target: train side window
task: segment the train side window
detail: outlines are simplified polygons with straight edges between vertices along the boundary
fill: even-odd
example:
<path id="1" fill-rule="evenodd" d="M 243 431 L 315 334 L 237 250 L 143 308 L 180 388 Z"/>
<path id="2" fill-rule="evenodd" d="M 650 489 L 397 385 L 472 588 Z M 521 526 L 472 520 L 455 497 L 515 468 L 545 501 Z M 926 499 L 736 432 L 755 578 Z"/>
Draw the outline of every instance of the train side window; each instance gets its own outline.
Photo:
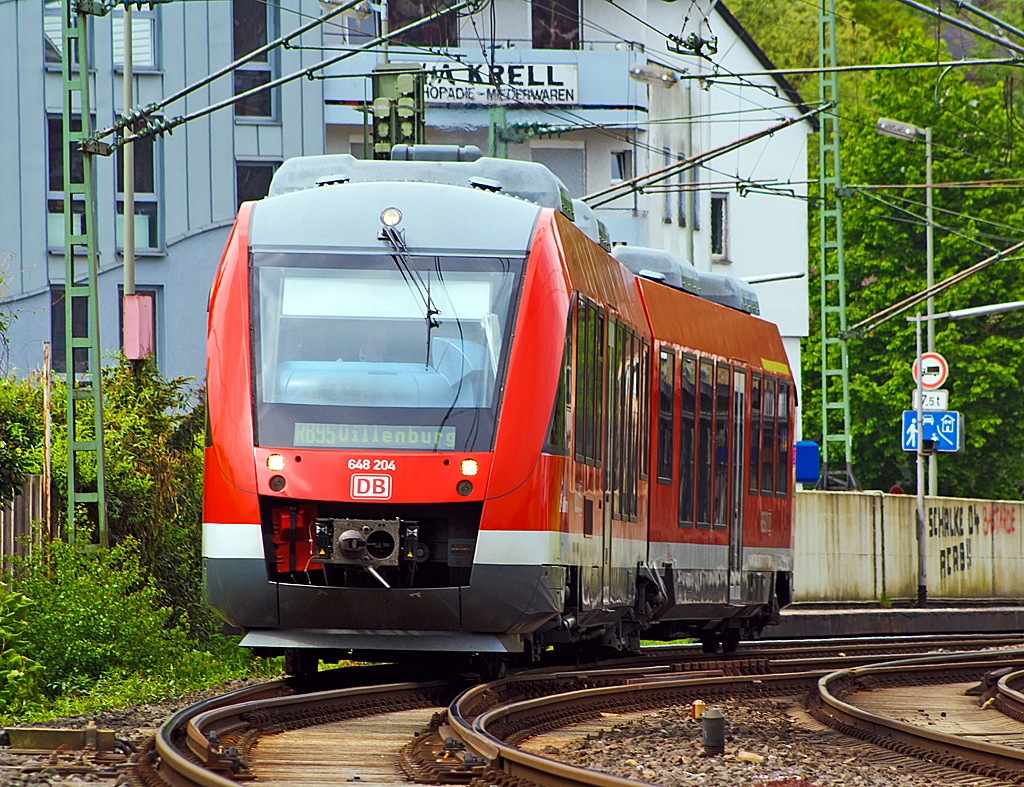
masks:
<path id="1" fill-rule="evenodd" d="M 570 314 L 566 330 L 558 383 L 553 408 L 549 433 L 545 451 L 554 454 L 568 456 L 570 445 L 570 417 L 572 410 L 572 328 L 572 308 L 570 304 Z"/>
<path id="2" fill-rule="evenodd" d="M 694 471 L 696 424 L 696 359 L 684 354 L 681 365 L 681 404 L 680 411 L 679 510 L 678 524 L 682 527 L 694 527 Z"/>
<path id="3" fill-rule="evenodd" d="M 586 438 L 584 455 L 588 464 L 593 464 L 593 458 L 595 454 L 595 430 L 596 426 L 595 413 L 596 383 L 601 378 L 596 375 L 597 355 L 594 345 L 597 337 L 597 313 L 595 305 L 588 301 L 586 313 L 587 331 L 587 340 L 586 349 L 588 369 L 587 378 L 587 411 Z"/>
<path id="4" fill-rule="evenodd" d="M 574 430 L 575 457 L 577 461 L 584 461 L 586 454 L 586 437 L 587 409 L 589 402 L 586 391 L 587 369 L 586 300 L 578 296 L 576 303 L 576 406 Z"/>
<path id="5" fill-rule="evenodd" d="M 732 422 L 733 426 L 732 443 L 732 462 L 731 485 L 732 489 L 730 523 L 731 527 L 742 527 L 744 466 L 744 446 L 746 414 L 746 371 L 738 366 L 733 368 L 733 385 Z"/>
<path id="6" fill-rule="evenodd" d="M 638 343 L 636 335 L 630 330 L 626 329 L 624 347 L 626 354 L 625 362 L 627 376 L 625 389 L 626 403 L 627 430 L 624 445 L 626 457 L 625 478 L 625 518 L 629 521 L 635 520 L 636 512 L 637 480 L 637 451 L 639 440 L 637 429 L 639 418 L 639 406 L 637 373 L 638 359 Z"/>
<path id="7" fill-rule="evenodd" d="M 714 482 L 714 518 L 713 522 L 715 529 L 725 529 L 729 521 L 729 464 L 730 442 L 729 438 L 731 386 L 731 368 L 728 364 L 718 363 L 716 369 L 715 405 Z"/>
<path id="8" fill-rule="evenodd" d="M 765 375 L 763 381 L 762 412 L 761 457 L 761 485 L 760 490 L 762 495 L 774 495 L 775 430 L 776 384 L 775 378 Z"/>
<path id="9" fill-rule="evenodd" d="M 640 437 L 640 479 L 647 481 L 649 473 L 650 395 L 650 345 L 646 338 L 642 340 L 641 377 L 641 422 L 639 431 Z"/>
<path id="10" fill-rule="evenodd" d="M 711 528 L 712 487 L 713 481 L 712 470 L 714 455 L 714 423 L 713 419 L 714 399 L 714 362 L 709 359 L 700 359 L 699 368 L 697 459 L 697 493 L 696 520 L 697 528 Z"/>
<path id="11" fill-rule="evenodd" d="M 748 490 L 751 495 L 757 495 L 759 491 L 759 479 L 760 469 L 759 456 L 761 437 L 761 375 L 752 371 L 751 378 L 750 409 L 750 433 L 749 444 L 750 448 L 749 475 L 749 481 Z"/>
<path id="12" fill-rule="evenodd" d="M 658 457 L 657 478 L 658 482 L 668 484 L 672 483 L 673 453 L 675 379 L 675 352 L 663 346 L 660 351 L 659 398 L 658 431 Z"/>
<path id="13" fill-rule="evenodd" d="M 789 398 L 790 388 L 789 384 L 781 380 L 778 384 L 777 435 L 777 454 L 775 491 L 777 496 L 785 497 L 788 493 L 790 470 Z"/>

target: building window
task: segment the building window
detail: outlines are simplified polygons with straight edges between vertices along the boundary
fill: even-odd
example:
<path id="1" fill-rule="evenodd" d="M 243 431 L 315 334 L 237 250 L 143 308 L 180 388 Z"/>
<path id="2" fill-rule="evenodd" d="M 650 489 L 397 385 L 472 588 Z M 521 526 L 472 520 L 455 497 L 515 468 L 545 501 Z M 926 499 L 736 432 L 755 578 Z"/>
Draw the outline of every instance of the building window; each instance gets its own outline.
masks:
<path id="1" fill-rule="evenodd" d="M 134 161 L 135 203 L 135 246 L 139 249 L 160 249 L 156 153 L 159 144 L 153 137 L 133 141 Z M 116 172 L 118 199 L 117 204 L 116 235 L 118 247 L 123 249 L 124 239 L 124 210 L 123 193 L 124 189 L 123 150 L 118 148 L 116 160 Z"/>
<path id="2" fill-rule="evenodd" d="M 44 6 L 43 29 L 44 37 L 45 63 L 61 65 L 62 59 L 63 42 L 62 33 L 62 5 L 61 0 L 46 0 Z"/>
<path id="3" fill-rule="evenodd" d="M 712 259 L 723 262 L 728 260 L 728 194 L 711 194 L 711 249 Z"/>
<path id="4" fill-rule="evenodd" d="M 151 70 L 156 68 L 155 41 L 155 19 L 151 12 L 134 11 L 132 21 L 132 50 L 133 70 Z M 115 68 L 123 68 L 124 62 L 124 19 L 122 11 L 121 15 L 112 18 L 112 57 Z"/>
<path id="5" fill-rule="evenodd" d="M 58 115 L 47 116 L 48 150 L 47 243 L 49 248 L 62 249 L 64 245 L 64 158 L 63 151 L 64 139 L 62 117 Z M 82 153 L 75 144 L 69 143 L 70 149 L 71 166 L 70 181 L 74 184 L 84 183 L 84 169 Z M 74 228 L 76 234 L 84 234 L 84 201 L 73 202 Z M 73 116 L 71 122 L 73 131 L 81 131 L 81 117 Z"/>
<path id="6" fill-rule="evenodd" d="M 578 49 L 580 42 L 580 23 L 579 0 L 532 0 L 532 44 L 534 49 Z"/>
<path id="7" fill-rule="evenodd" d="M 255 163 L 237 162 L 236 167 L 236 191 L 237 203 L 239 208 L 243 202 L 260 200 L 268 195 L 272 178 L 277 166 L 273 163 Z"/>
<path id="8" fill-rule="evenodd" d="M 57 373 L 66 373 L 66 320 L 64 286 L 56 285 L 50 288 L 50 301 L 52 364 L 53 371 Z M 88 302 L 86 297 L 74 297 L 72 304 L 72 338 L 88 338 Z M 76 348 L 75 352 L 74 364 L 76 373 L 88 372 L 88 348 Z"/>
<path id="9" fill-rule="evenodd" d="M 672 189 L 668 182 L 663 182 L 660 187 L 664 189 L 663 224 L 670 224 L 673 222 L 672 207 Z M 670 147 L 663 147 L 663 166 L 668 167 L 673 163 L 672 153 Z"/>
<path id="10" fill-rule="evenodd" d="M 232 0 L 234 58 L 238 59 L 267 44 L 274 29 L 273 5 L 259 0 Z M 234 77 L 234 94 L 238 95 L 270 82 L 273 76 L 273 63 L 266 52 L 236 70 Z M 235 116 L 259 118 L 273 118 L 273 95 L 269 89 L 248 97 L 235 104 Z"/>
<path id="11" fill-rule="evenodd" d="M 447 14 L 392 40 L 397 43 L 411 46 L 450 47 L 458 45 L 458 17 L 454 14 Z M 439 0 L 389 0 L 387 5 L 389 30 L 394 31 L 445 9 L 447 5 Z"/>
<path id="12" fill-rule="evenodd" d="M 677 207 L 677 223 L 680 228 L 685 228 L 687 224 L 686 209 L 688 186 L 691 176 L 692 167 L 678 172 L 677 181 L 679 187 Z M 685 159 L 681 154 L 678 158 L 678 162 L 683 162 Z"/>
<path id="13" fill-rule="evenodd" d="M 628 150 L 622 151 L 615 151 L 611 153 L 611 180 L 614 182 L 618 181 L 629 180 L 633 178 L 632 151 Z"/>

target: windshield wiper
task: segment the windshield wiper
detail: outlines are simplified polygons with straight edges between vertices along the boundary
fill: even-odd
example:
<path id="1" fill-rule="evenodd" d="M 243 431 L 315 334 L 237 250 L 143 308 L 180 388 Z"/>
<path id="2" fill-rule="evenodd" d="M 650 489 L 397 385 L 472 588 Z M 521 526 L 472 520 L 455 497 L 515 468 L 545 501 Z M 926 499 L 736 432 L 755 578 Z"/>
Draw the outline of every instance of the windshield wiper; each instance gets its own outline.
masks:
<path id="1" fill-rule="evenodd" d="M 426 282 L 409 260 L 409 251 L 402 234 L 392 226 L 383 226 L 381 232 L 381 238 L 389 242 L 396 252 L 392 258 L 406 282 L 414 287 L 426 310 L 425 318 L 426 322 L 426 344 L 425 365 L 428 369 L 430 365 L 430 355 L 431 333 L 432 329 L 440 327 L 440 323 L 434 317 L 442 313 L 433 302 L 430 291 L 429 274 Z"/>

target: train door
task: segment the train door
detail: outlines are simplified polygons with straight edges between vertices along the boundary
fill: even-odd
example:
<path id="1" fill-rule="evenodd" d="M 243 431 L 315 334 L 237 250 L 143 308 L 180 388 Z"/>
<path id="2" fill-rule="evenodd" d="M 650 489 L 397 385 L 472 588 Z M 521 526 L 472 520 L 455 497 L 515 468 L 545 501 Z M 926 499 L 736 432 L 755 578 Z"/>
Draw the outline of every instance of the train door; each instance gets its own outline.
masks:
<path id="1" fill-rule="evenodd" d="M 742 596 L 743 503 L 744 499 L 745 453 L 746 393 L 746 371 L 739 367 L 733 367 L 731 471 L 731 499 L 729 549 L 730 601 Z"/>
<path id="2" fill-rule="evenodd" d="M 621 373 L 624 360 L 621 324 L 613 318 L 609 322 L 607 337 L 606 424 L 606 442 L 604 484 L 603 554 L 602 565 L 603 587 L 603 605 L 606 610 L 615 604 L 617 595 L 615 591 L 616 580 L 613 559 L 614 534 L 613 529 L 613 518 L 621 515 L 622 500 L 620 478 L 622 471 L 621 454 L 622 440 L 620 411 L 623 393 L 621 383 Z"/>

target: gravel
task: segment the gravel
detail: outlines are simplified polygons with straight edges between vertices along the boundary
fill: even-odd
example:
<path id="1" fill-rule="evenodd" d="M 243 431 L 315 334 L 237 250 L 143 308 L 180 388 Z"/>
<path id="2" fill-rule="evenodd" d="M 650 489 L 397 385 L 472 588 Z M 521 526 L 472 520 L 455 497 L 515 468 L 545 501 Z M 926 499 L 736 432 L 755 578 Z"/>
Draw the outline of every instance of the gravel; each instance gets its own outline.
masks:
<path id="1" fill-rule="evenodd" d="M 803 722 L 790 712 L 799 698 L 716 702 L 727 719 L 725 755 L 705 757 L 701 741 L 701 722 L 690 719 L 690 706 L 666 709 L 576 740 L 561 747 L 547 746 L 544 754 L 569 763 L 616 775 L 673 787 L 677 785 L 802 787 L 925 787 L 937 784 L 934 774 L 914 774 L 914 767 L 892 754 L 820 727 L 811 721 Z"/>
<path id="2" fill-rule="evenodd" d="M 260 679 L 248 679 L 231 682 L 213 689 L 184 696 L 171 701 L 141 705 L 136 707 L 98 712 L 94 714 L 56 719 L 44 723 L 17 725 L 21 726 L 59 728 L 82 728 L 91 720 L 101 729 L 113 729 L 119 737 L 137 745 L 153 734 L 170 715 L 187 706 L 212 697 L 264 681 Z M 112 787 L 123 769 L 107 767 L 87 767 L 76 773 L 76 753 L 69 752 L 61 757 L 57 768 L 48 756 L 19 754 L 0 748 L 0 787 L 79 787 L 88 784 L 98 787 Z"/>

